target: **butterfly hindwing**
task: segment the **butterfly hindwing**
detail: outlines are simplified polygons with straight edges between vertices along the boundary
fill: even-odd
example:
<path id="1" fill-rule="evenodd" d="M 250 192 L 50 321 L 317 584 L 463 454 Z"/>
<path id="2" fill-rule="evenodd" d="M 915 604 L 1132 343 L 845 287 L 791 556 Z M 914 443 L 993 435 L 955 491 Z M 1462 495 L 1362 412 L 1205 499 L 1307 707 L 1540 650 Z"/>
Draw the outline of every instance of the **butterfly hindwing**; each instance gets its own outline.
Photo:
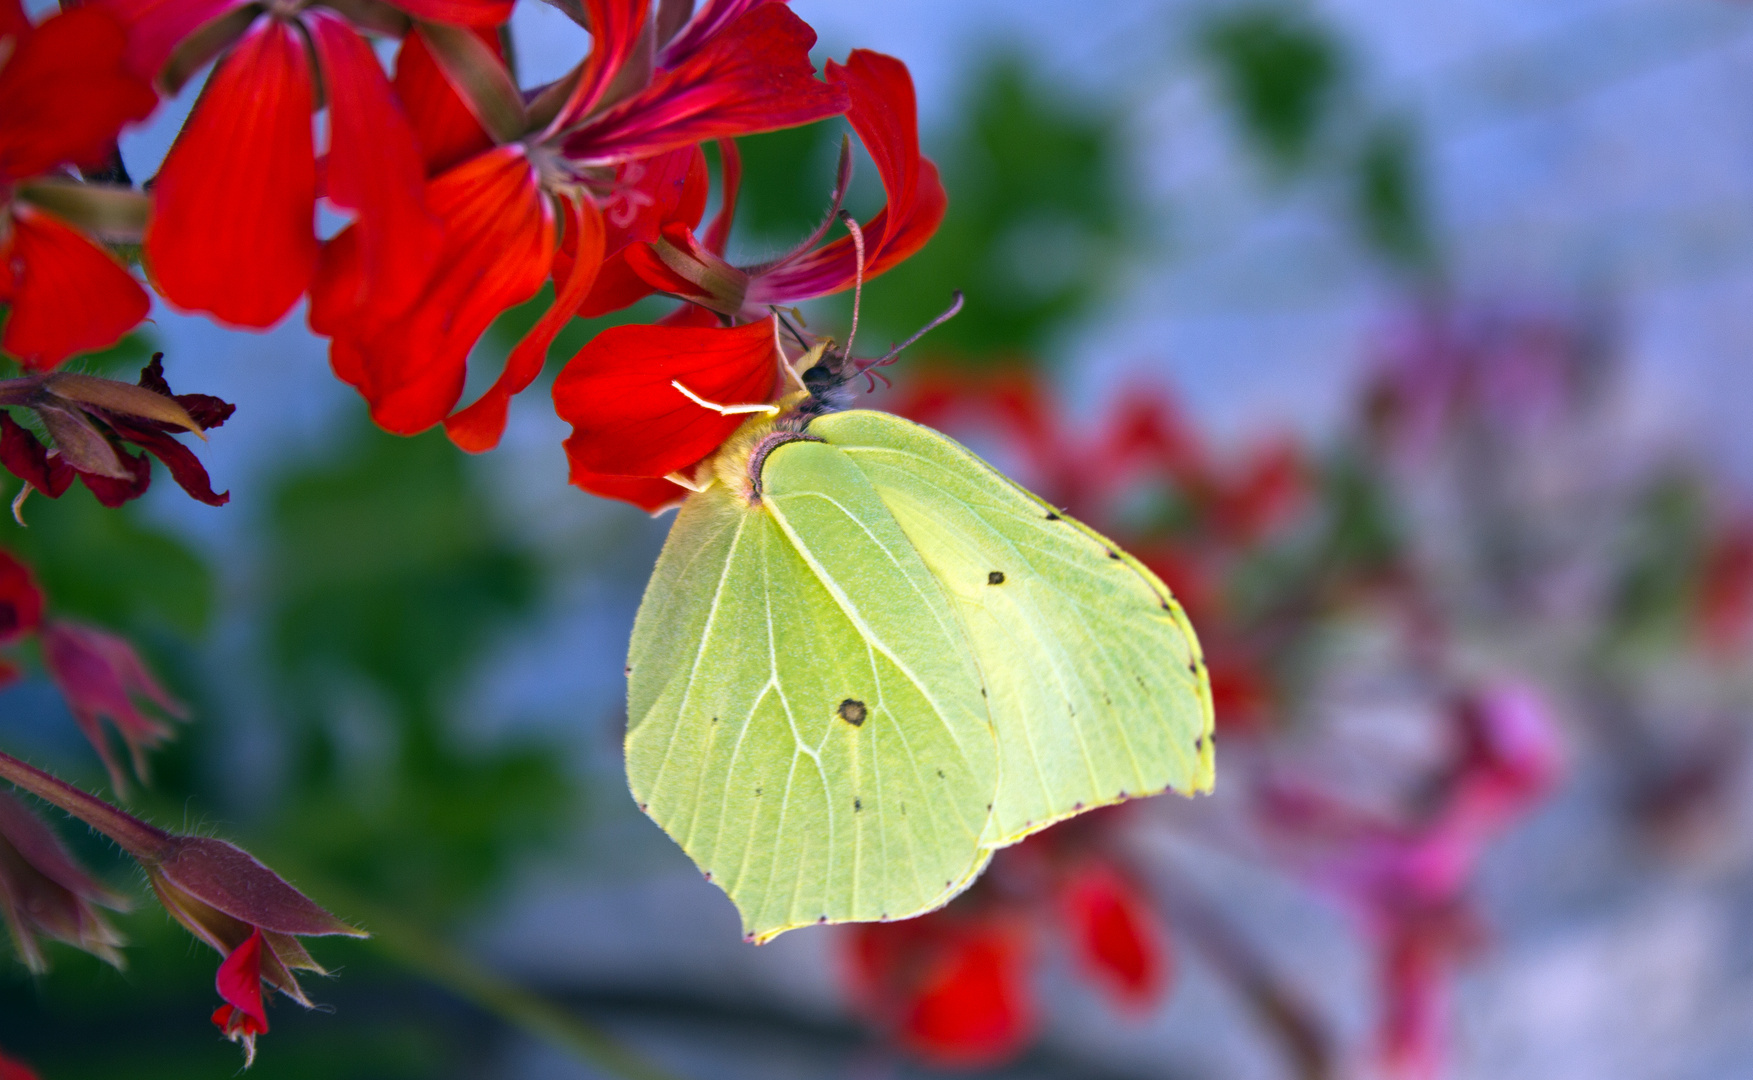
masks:
<path id="1" fill-rule="evenodd" d="M 1195 635 L 1179 606 L 1155 575 L 1102 536 L 1046 505 L 948 437 L 890 414 L 856 410 L 819 417 L 808 430 L 844 453 L 872 485 L 956 608 L 981 668 L 1000 748 L 1001 788 L 985 842 L 1001 847 L 1081 810 L 1167 789 L 1189 794 L 1210 789 L 1213 780 L 1212 713 L 1209 683 Z"/>
<path id="2" fill-rule="evenodd" d="M 976 667 L 957 618 L 877 494 L 842 455 L 816 443 L 781 446 L 767 461 L 765 502 L 749 507 L 720 485 L 686 499 L 668 539 L 636 622 L 629 664 L 628 775 L 636 800 L 734 900 L 755 940 L 812 923 L 905 917 L 942 904 L 973 880 L 989 855 L 979 844 L 997 788 L 996 750 Z"/>

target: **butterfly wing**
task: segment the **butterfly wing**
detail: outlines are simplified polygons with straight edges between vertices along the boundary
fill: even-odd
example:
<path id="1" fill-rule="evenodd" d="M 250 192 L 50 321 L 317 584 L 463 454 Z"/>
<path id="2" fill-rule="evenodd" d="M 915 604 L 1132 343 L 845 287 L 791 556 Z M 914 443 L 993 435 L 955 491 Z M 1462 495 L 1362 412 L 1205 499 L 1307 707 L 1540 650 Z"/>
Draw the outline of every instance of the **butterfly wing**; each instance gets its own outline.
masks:
<path id="1" fill-rule="evenodd" d="M 986 842 L 1006 845 L 1080 811 L 1169 788 L 1186 794 L 1209 790 L 1213 781 L 1212 709 L 1208 677 L 1192 627 L 1157 576 L 1101 535 L 1056 511 L 946 436 L 890 414 L 855 409 L 816 419 L 808 430 L 846 454 L 875 489 L 959 613 L 982 670 L 1000 748 L 1000 790 Z"/>
<path id="2" fill-rule="evenodd" d="M 767 460 L 764 504 L 748 507 L 720 485 L 686 499 L 663 551 L 636 621 L 629 661 L 629 727 L 625 751 L 630 785 L 638 802 L 733 899 L 755 941 L 811 923 L 907 917 L 941 905 L 972 881 L 990 856 L 980 842 L 997 789 L 996 747 L 975 664 L 954 612 L 867 480 L 842 455 L 818 443 L 780 446 Z"/>

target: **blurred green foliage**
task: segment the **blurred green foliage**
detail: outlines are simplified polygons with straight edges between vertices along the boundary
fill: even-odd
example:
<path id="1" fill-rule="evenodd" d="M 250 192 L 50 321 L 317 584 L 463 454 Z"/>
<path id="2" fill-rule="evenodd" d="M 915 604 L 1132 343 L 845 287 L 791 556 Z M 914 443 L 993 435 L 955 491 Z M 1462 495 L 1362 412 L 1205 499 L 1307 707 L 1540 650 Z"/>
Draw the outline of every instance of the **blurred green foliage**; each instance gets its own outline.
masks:
<path id="1" fill-rule="evenodd" d="M 1285 4 L 1273 3 L 1228 10 L 1210 20 L 1199 41 L 1215 67 L 1242 126 L 1277 168 L 1287 174 L 1308 163 L 1347 75 L 1347 63 L 1337 39 L 1305 10 Z"/>
<path id="2" fill-rule="evenodd" d="M 278 700 L 294 729 L 291 805 L 281 816 L 274 840 L 323 872 L 429 918 L 454 914 L 500 879 L 514 858 L 554 836 L 570 800 L 562 762 L 551 748 L 538 745 L 476 745 L 458 731 L 460 696 L 491 646 L 509 628 L 533 615 L 539 594 L 538 564 L 494 515 L 472 461 L 457 453 L 439 432 L 407 440 L 382 433 L 360 419 L 332 460 L 304 463 L 277 482 L 265 531 L 267 561 L 264 572 L 273 664 L 280 674 Z M 371 783 L 358 783 L 361 768 L 371 770 Z"/>

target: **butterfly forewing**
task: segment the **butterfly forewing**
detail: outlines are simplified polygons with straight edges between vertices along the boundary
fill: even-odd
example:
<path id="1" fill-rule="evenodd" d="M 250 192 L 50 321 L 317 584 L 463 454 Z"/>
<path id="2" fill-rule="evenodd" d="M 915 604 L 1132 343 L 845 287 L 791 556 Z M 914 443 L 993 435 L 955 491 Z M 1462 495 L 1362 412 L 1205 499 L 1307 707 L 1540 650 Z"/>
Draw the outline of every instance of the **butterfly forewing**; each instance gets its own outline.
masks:
<path id="1" fill-rule="evenodd" d="M 1153 574 L 1100 535 L 1057 512 L 942 434 L 892 415 L 860 410 L 821 417 L 808 430 L 844 453 L 868 479 L 956 608 L 981 668 L 1000 748 L 1001 785 L 985 842 L 1000 847 L 1084 809 L 1170 788 L 1188 794 L 1209 789 L 1213 780 L 1212 716 L 1209 684 L 1194 633 L 1177 603 Z"/>
<path id="2" fill-rule="evenodd" d="M 719 486 L 688 498 L 678 516 L 637 619 L 630 657 L 628 773 L 635 798 L 736 902 L 748 932 L 759 941 L 802 924 L 911 916 L 943 903 L 972 880 L 988 856 L 979 843 L 997 787 L 996 751 L 976 668 L 956 617 L 870 484 L 837 453 L 817 443 L 779 447 L 767 460 L 765 503 L 749 507 Z"/>

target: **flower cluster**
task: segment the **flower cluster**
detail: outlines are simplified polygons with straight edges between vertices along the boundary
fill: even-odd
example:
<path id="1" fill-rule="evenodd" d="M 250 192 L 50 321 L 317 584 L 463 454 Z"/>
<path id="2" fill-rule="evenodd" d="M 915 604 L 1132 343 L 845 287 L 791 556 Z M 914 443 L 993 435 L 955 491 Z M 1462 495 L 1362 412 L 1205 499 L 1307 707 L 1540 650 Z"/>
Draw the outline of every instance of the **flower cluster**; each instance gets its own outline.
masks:
<path id="1" fill-rule="evenodd" d="M 107 507 L 145 493 L 156 459 L 191 497 L 216 507 L 227 502 L 177 432 L 205 438 L 234 408 L 210 395 L 172 393 L 158 356 L 133 384 L 66 369 L 68 359 L 113 345 L 147 318 L 154 292 L 166 305 L 236 327 L 268 329 L 303 304 L 339 378 L 358 390 L 381 428 L 410 435 L 441 425 L 457 447 L 479 453 L 500 442 L 512 397 L 536 381 L 558 334 L 573 318 L 607 315 L 656 294 L 680 301 L 657 325 L 623 325 L 598 335 L 568 361 L 554 386 L 554 408 L 575 429 L 565 448 L 578 487 L 655 510 L 677 501 L 747 412 L 777 400 L 813 339 L 794 325 L 782 340 L 778 308 L 853 288 L 914 254 L 937 229 L 947 202 L 936 168 L 921 155 L 911 77 L 899 60 L 860 49 L 816 72 L 813 29 L 777 0 L 586 0 L 555 5 L 590 33 L 589 51 L 558 81 L 520 86 L 503 41 L 514 0 L 91 0 L 33 23 L 18 0 L 0 0 L 0 347 L 18 376 L 0 380 L 0 465 L 23 483 L 12 508 L 21 525 L 30 492 L 58 499 L 77 480 Z M 171 836 L 0 754 L 0 775 L 107 834 L 142 864 L 160 903 L 223 956 L 215 1025 L 249 1049 L 267 1028 L 263 986 L 309 1004 L 292 973 L 318 969 L 298 938 L 350 932 L 240 850 L 212 839 Z M 0 647 L 31 645 L 122 793 L 128 780 L 103 724 L 112 726 L 144 781 L 147 753 L 186 712 L 115 633 L 51 617 L 27 567 L 0 552 Z M 854 157 L 847 137 L 821 226 L 782 257 L 751 266 L 726 259 L 743 171 L 736 138 L 843 116 L 876 164 L 888 201 L 862 226 L 843 211 Z M 0 795 L 0 907 L 27 963 L 40 967 L 45 936 L 115 960 L 119 940 L 97 910 L 123 901 L 80 868 L 25 806 Z M 137 189 L 116 140 L 207 71 L 197 99 L 156 175 Z M 490 323 L 552 282 L 553 299 L 483 395 L 463 401 L 471 354 Z M 715 157 L 720 210 L 706 220 Z M 318 228 L 325 211 L 347 219 L 339 231 Z"/>

